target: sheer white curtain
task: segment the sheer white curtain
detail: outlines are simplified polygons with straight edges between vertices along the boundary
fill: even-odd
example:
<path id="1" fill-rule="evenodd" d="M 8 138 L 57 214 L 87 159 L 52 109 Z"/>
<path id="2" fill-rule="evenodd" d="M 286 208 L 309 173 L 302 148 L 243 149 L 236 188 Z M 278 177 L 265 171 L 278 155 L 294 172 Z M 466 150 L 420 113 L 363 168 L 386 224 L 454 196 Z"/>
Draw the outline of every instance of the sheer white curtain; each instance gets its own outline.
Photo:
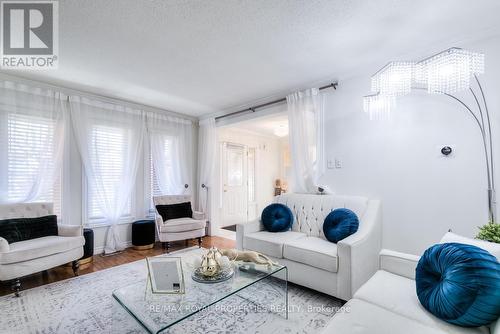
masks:
<path id="1" fill-rule="evenodd" d="M 97 199 L 87 199 L 87 202 L 94 200 L 98 205 L 106 220 L 110 225 L 107 233 L 104 253 L 112 253 L 124 249 L 124 245 L 119 236 L 117 228 L 117 224 L 129 206 L 131 194 L 135 184 L 139 162 L 142 157 L 142 151 L 145 128 L 144 112 L 135 109 L 76 96 L 70 96 L 70 109 L 74 135 L 79 149 L 88 183 L 88 187 L 92 189 L 92 195 L 97 197 Z M 102 138 L 106 139 L 107 132 L 111 140 L 119 140 L 119 145 L 115 145 L 110 141 L 108 145 L 103 145 L 97 142 Z M 113 179 L 109 179 L 109 171 L 113 172 Z M 116 161 L 108 157 L 117 157 Z"/>
<path id="2" fill-rule="evenodd" d="M 49 201 L 54 202 L 56 210 L 60 211 L 60 192 L 56 188 L 56 183 L 60 182 L 62 157 L 65 128 L 65 118 L 66 96 L 52 90 L 33 87 L 8 81 L 0 81 L 0 203 L 8 203 L 42 201 Z"/>
<path id="3" fill-rule="evenodd" d="M 199 183 L 198 188 L 198 210 L 205 212 L 210 216 L 211 213 L 210 206 L 211 195 L 214 183 L 214 177 L 217 152 L 217 135 L 215 122 L 215 118 L 211 117 L 206 119 L 200 120 L 199 126 L 199 130 L 198 161 L 199 159 L 198 178 Z M 205 187 L 201 188 L 203 184 Z"/>
<path id="4" fill-rule="evenodd" d="M 301 193 L 317 193 L 317 186 L 319 177 L 324 173 L 324 130 L 323 126 L 324 118 L 323 97 L 318 88 L 313 88 L 294 93 L 287 96 L 287 103 L 289 126 L 289 138 L 292 166 L 292 177 L 291 188 L 292 192 Z"/>
<path id="5" fill-rule="evenodd" d="M 193 151 L 192 146 L 192 134 L 193 136 L 192 122 L 188 120 L 173 117 L 153 112 L 147 112 L 147 125 L 148 135 L 154 172 L 158 185 L 162 194 L 167 195 L 173 195 L 187 193 L 192 193 L 192 175 L 193 171 L 192 160 Z"/>

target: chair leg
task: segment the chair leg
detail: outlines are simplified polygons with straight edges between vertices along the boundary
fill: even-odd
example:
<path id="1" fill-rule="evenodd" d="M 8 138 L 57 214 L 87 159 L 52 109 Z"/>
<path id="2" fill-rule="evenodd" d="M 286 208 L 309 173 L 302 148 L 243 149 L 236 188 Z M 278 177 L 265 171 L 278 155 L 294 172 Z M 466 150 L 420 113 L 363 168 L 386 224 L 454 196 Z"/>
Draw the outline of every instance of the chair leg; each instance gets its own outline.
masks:
<path id="1" fill-rule="evenodd" d="M 21 286 L 21 282 L 19 278 L 18 278 L 14 280 L 11 287 L 14 292 L 16 297 L 19 297 L 20 295 Z"/>
<path id="2" fill-rule="evenodd" d="M 167 254 L 169 253 L 169 249 L 170 243 L 169 242 L 165 242 L 164 245 L 165 245 L 165 249 Z"/>
<path id="3" fill-rule="evenodd" d="M 72 268 L 75 276 L 78 276 L 79 274 L 79 261 L 73 261 L 72 264 Z"/>
<path id="4" fill-rule="evenodd" d="M 198 237 L 197 239 L 198 241 L 198 245 L 200 249 L 202 246 L 202 237 Z"/>
<path id="5" fill-rule="evenodd" d="M 188 247 L 188 241 L 186 238 L 185 243 L 185 247 Z"/>

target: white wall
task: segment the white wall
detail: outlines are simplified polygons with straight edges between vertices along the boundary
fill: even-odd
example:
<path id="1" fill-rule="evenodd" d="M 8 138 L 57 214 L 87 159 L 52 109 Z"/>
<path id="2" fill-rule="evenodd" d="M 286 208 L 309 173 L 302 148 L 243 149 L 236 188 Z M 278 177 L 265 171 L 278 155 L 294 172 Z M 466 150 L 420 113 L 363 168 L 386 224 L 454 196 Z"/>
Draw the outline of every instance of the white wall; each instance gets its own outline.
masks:
<path id="1" fill-rule="evenodd" d="M 460 105 L 444 96 L 429 95 L 423 92 L 415 93 L 399 99 L 392 121 L 370 121 L 362 109 L 362 96 L 370 93 L 370 75 L 379 68 L 375 67 L 371 73 L 340 82 L 338 89 L 326 96 L 325 124 L 326 130 L 326 153 L 328 158 L 340 157 L 343 165 L 341 169 L 328 169 L 321 182 L 330 185 L 337 193 L 362 195 L 383 200 L 383 247 L 418 254 L 437 241 L 449 229 L 470 237 L 476 234 L 478 226 L 487 222 L 486 172 L 479 130 L 473 120 Z M 490 110 L 493 115 L 494 131 L 499 130 L 500 104 L 499 98 L 500 82 L 500 38 L 459 46 L 486 53 L 486 74 L 480 77 L 486 92 Z M 455 152 L 452 157 L 444 158 L 439 154 L 440 146 L 453 145 Z M 497 158 L 500 154 L 498 143 L 499 135 L 494 132 Z M 496 178 L 500 181 L 499 162 L 496 158 L 497 168 Z M 466 100 L 472 104 L 473 100 L 467 96 Z M 443 50 L 453 45 L 442 45 Z"/>

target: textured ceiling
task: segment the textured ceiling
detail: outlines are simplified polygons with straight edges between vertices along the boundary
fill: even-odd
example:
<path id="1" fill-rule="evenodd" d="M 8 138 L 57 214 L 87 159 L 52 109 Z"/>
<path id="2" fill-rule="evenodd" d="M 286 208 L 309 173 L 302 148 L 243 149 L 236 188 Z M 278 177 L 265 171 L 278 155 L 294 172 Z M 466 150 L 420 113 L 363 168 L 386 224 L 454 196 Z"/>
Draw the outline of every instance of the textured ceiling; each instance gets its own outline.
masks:
<path id="1" fill-rule="evenodd" d="M 288 130 L 288 117 L 286 113 L 278 113 L 280 114 L 275 114 L 261 117 L 253 118 L 249 120 L 233 124 L 229 128 L 236 131 L 240 130 L 245 131 L 249 131 L 254 133 L 258 133 L 263 135 L 275 137 L 275 129 L 280 127 L 284 127 Z"/>
<path id="2" fill-rule="evenodd" d="M 324 83 L 331 79 L 342 79 L 362 69 L 371 69 L 391 59 L 403 56 L 414 57 L 456 45 L 460 42 L 500 33 L 500 0 L 468 0 L 287 0 L 198 0 L 60 0 L 60 57 L 59 69 L 55 71 L 16 73 L 19 75 L 104 95 L 121 98 L 196 116 L 233 109 L 237 106 L 263 98 L 280 95 L 316 83 Z"/>

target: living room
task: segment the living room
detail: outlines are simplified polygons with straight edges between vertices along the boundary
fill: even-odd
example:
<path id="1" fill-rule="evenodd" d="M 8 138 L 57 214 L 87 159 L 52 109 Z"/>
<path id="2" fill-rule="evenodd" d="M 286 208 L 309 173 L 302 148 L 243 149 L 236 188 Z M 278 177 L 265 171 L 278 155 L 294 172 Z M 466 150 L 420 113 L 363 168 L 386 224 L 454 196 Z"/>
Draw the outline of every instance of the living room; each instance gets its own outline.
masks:
<path id="1" fill-rule="evenodd" d="M 334 0 L 98 1 L 0 1 L 2 25 L 0 83 L 0 333 L 500 333 L 500 228 L 495 190 L 500 101 L 497 93 L 500 74 L 500 4 L 496 1 L 347 1 Z"/>

